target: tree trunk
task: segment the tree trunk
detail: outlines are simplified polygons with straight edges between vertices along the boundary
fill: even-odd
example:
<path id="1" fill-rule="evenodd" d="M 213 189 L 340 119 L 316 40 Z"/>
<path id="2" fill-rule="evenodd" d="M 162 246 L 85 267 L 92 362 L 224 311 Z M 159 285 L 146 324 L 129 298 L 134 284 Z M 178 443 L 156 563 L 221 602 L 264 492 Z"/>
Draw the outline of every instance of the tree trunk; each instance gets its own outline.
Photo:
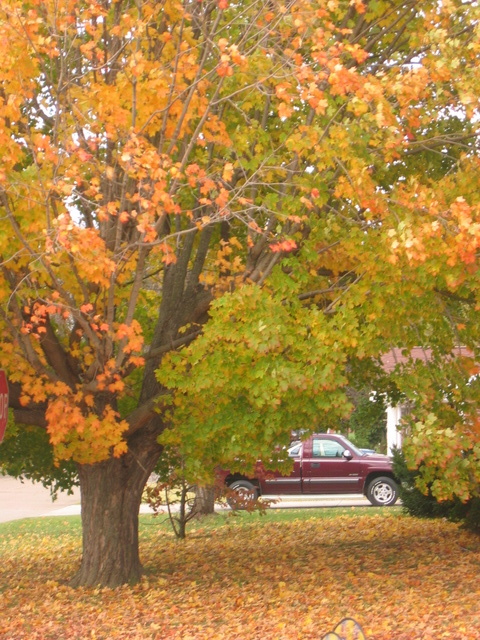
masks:
<path id="1" fill-rule="evenodd" d="M 197 486 L 195 493 L 195 503 L 194 507 L 195 513 L 199 516 L 203 515 L 207 515 L 215 513 L 214 507 L 215 505 L 215 487 L 203 487 Z"/>
<path id="2" fill-rule="evenodd" d="M 125 456 L 92 465 L 79 465 L 79 472 L 81 495 L 81 508 L 83 543 L 83 553 L 80 569 L 71 582 L 72 586 L 104 586 L 113 588 L 126 583 L 132 584 L 139 581 L 142 573 L 142 567 L 139 556 L 138 535 L 138 516 L 144 486 L 154 465 L 153 460 L 148 469 L 138 463 L 137 459 L 129 452 Z"/>

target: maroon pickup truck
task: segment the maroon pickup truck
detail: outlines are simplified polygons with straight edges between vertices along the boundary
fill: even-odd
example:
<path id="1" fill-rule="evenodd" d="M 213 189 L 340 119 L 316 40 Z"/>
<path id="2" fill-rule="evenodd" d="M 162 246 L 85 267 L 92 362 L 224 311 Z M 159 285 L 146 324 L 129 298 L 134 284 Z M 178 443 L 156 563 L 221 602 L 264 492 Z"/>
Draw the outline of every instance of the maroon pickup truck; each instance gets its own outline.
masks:
<path id="1" fill-rule="evenodd" d="M 287 450 L 288 456 L 294 460 L 293 472 L 286 476 L 276 472 L 260 472 L 254 479 L 238 473 L 226 475 L 225 483 L 243 499 L 256 499 L 259 495 L 364 494 L 374 506 L 392 506 L 398 499 L 398 487 L 393 473 L 391 461 L 386 455 L 364 453 L 340 434 L 314 434 L 307 441 L 294 443 Z"/>

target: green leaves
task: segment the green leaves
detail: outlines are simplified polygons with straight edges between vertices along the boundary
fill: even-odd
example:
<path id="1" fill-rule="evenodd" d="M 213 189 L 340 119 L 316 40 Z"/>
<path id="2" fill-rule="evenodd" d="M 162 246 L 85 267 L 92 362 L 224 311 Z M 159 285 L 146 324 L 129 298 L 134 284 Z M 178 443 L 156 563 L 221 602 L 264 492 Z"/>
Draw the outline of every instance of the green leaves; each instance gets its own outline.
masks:
<path id="1" fill-rule="evenodd" d="M 288 443 L 291 430 L 312 429 L 324 423 L 324 416 L 328 411 L 330 422 L 349 411 L 350 405 L 344 394 L 346 353 L 338 346 L 333 354 L 324 340 L 326 319 L 318 310 L 306 308 L 293 298 L 289 302 L 279 294 L 253 285 L 215 301 L 204 335 L 180 353 L 165 358 L 157 374 L 158 380 L 174 392 L 174 407 L 171 413 L 172 428 L 162 436 L 162 442 L 177 443 L 187 458 L 200 458 L 208 468 L 218 464 L 235 464 L 235 457 L 241 457 L 242 463 L 251 467 L 261 455 L 269 460 L 274 445 Z"/>

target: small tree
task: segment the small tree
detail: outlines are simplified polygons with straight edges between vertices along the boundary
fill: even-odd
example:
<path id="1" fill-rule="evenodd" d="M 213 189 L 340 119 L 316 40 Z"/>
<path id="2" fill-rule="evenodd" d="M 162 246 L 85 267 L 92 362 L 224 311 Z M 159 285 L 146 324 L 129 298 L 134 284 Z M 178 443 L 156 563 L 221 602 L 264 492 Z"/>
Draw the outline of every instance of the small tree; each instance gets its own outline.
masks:
<path id="1" fill-rule="evenodd" d="M 155 481 L 147 485 L 145 491 L 145 499 L 157 517 L 166 511 L 176 538 L 182 539 L 186 537 L 187 523 L 197 516 L 195 501 L 195 489 L 185 476 L 183 464 L 181 458 L 177 455 L 164 451 L 160 461 L 156 468 Z"/>
<path id="2" fill-rule="evenodd" d="M 215 505 L 232 508 L 234 512 L 240 510 L 256 511 L 262 516 L 275 500 L 251 500 L 226 486 L 224 480 L 226 472 L 219 469 L 214 478 L 208 486 L 197 485 L 192 483 L 189 474 L 191 468 L 176 448 L 165 448 L 155 470 L 154 481 L 149 482 L 145 490 L 145 499 L 157 517 L 166 512 L 176 537 L 183 540 L 186 536 L 188 523 L 194 519 L 215 513 Z"/>

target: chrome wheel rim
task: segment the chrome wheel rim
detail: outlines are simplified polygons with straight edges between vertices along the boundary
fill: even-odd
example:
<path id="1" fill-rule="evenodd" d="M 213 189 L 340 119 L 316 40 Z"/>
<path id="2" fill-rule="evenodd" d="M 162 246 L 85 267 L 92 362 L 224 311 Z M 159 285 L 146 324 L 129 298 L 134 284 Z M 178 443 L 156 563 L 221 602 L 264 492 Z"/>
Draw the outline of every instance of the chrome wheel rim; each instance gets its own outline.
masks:
<path id="1" fill-rule="evenodd" d="M 235 489 L 235 493 L 238 495 L 241 500 L 246 502 L 250 502 L 255 500 L 255 495 L 254 491 L 247 489 L 243 487 L 238 487 L 240 488 Z"/>
<path id="2" fill-rule="evenodd" d="M 372 494 L 376 501 L 382 504 L 388 504 L 393 501 L 395 495 L 394 491 L 390 485 L 386 483 L 382 482 L 375 485 L 373 489 Z"/>

